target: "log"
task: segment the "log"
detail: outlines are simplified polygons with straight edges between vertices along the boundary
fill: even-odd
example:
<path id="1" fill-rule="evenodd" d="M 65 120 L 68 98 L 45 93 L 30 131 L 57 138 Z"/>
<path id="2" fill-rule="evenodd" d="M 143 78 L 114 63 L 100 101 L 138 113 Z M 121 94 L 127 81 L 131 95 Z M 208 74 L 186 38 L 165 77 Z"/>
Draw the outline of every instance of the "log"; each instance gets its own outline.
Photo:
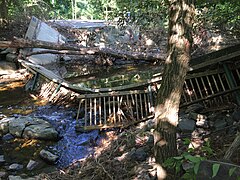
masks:
<path id="1" fill-rule="evenodd" d="M 14 38 L 14 40 L 12 41 L 0 41 L 0 48 L 8 48 L 6 47 L 15 48 L 40 48 L 47 49 L 60 50 L 64 50 L 81 51 L 79 52 L 84 51 L 82 52 L 86 54 L 88 53 L 87 50 L 98 51 L 98 48 L 86 48 L 76 45 L 75 46 L 66 44 L 60 44 L 51 42 L 36 40 L 29 40 L 21 38 Z M 90 53 L 92 53 L 91 51 Z"/>
<path id="2" fill-rule="evenodd" d="M 128 59 L 139 60 L 153 61 L 160 60 L 164 60 L 165 58 L 164 56 L 157 53 L 149 53 L 135 52 L 119 50 L 109 48 L 89 47 L 82 47 L 78 45 L 58 44 L 56 43 L 37 40 L 29 40 L 20 38 L 16 38 L 12 41 L 0 41 L 0 48 L 4 48 L 8 47 L 15 48 L 40 48 L 47 49 L 42 51 L 32 52 L 26 55 L 29 56 L 33 55 L 49 53 L 56 54 L 65 54 L 86 55 L 107 55 L 112 56 L 118 58 Z"/>
<path id="3" fill-rule="evenodd" d="M 93 54 L 93 55 L 97 53 L 93 50 L 90 50 L 86 49 L 85 51 L 84 49 L 80 51 L 66 50 L 45 50 L 30 52 L 26 54 L 26 57 L 33 56 L 31 55 L 44 54 L 61 54 L 76 55 L 84 55 L 88 54 L 89 55 Z"/>
<path id="4" fill-rule="evenodd" d="M 230 161 L 231 158 L 234 152 L 238 152 L 237 151 L 240 146 L 240 134 L 239 132 L 231 145 L 226 152 L 223 158 L 225 160 Z"/>

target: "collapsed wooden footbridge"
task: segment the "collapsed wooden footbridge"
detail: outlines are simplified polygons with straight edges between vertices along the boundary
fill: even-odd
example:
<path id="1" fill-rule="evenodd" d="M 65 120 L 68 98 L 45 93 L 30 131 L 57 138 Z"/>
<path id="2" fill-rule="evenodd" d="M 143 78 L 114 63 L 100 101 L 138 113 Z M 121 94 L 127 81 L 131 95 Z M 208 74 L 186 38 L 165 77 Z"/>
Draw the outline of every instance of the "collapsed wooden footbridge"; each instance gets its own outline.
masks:
<path id="1" fill-rule="evenodd" d="M 31 89 L 34 89 L 39 81 L 39 76 L 48 81 L 48 83 L 41 86 L 41 91 L 40 95 L 50 101 L 55 103 L 63 99 L 70 102 L 78 103 L 77 117 L 76 118 L 78 127 L 85 130 L 118 127 L 125 127 L 145 120 L 153 117 L 154 113 L 154 106 L 156 98 L 157 89 L 161 84 L 161 73 L 144 82 L 128 85 L 109 88 L 102 88 L 96 89 L 76 86 L 53 73 L 42 66 L 38 65 L 23 60 L 19 60 L 21 64 L 34 74 Z M 191 60 L 190 65 L 190 69 L 187 75 L 183 88 L 183 92 L 181 100 L 181 107 L 196 103 L 202 102 L 205 107 L 211 107 L 220 106 L 228 102 L 234 102 L 239 105 L 240 103 L 240 43 L 238 45 L 220 50 Z"/>

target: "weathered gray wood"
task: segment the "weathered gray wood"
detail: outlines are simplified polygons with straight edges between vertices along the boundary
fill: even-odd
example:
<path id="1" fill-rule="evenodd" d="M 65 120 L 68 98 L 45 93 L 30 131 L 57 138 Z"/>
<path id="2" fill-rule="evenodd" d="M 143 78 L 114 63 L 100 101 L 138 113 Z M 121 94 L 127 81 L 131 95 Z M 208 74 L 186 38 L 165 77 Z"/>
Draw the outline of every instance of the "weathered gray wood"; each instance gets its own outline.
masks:
<path id="1" fill-rule="evenodd" d="M 94 92 L 93 90 L 89 88 L 77 87 L 76 87 L 69 83 L 59 76 L 55 74 L 51 71 L 47 69 L 42 66 L 31 63 L 23 60 L 19 60 L 19 61 L 22 65 L 28 69 L 32 69 L 34 71 L 39 73 L 46 78 L 54 82 L 55 83 L 60 84 L 65 87 L 74 91 L 87 92 Z"/>
<path id="2" fill-rule="evenodd" d="M 142 93 L 147 93 L 147 90 L 131 90 L 129 91 L 117 91 L 102 93 L 86 94 L 79 95 L 78 98 L 83 99 L 87 98 L 102 97 L 116 96 L 123 95 L 137 94 Z"/>
<path id="3" fill-rule="evenodd" d="M 240 51 L 236 51 L 238 52 L 235 52 L 228 54 L 225 55 L 217 58 L 209 59 L 204 62 L 197 65 L 192 66 L 191 69 L 194 70 L 198 69 L 214 64 L 222 62 L 238 56 L 240 56 Z"/>
<path id="4" fill-rule="evenodd" d="M 204 97 L 201 99 L 196 100 L 194 101 L 181 104 L 180 107 L 185 107 L 192 104 L 200 102 L 213 98 L 224 95 L 230 93 L 231 93 L 240 89 L 240 86 L 239 86 L 237 87 L 236 87 L 232 89 L 217 93 L 215 93 L 215 94 Z"/>
<path id="5" fill-rule="evenodd" d="M 235 153 L 237 151 L 240 146 L 240 133 L 238 133 L 233 142 L 226 152 L 223 158 L 225 160 L 229 160 L 227 161 L 231 160 L 231 158 L 234 152 Z"/>
<path id="6" fill-rule="evenodd" d="M 94 49 L 90 50 L 92 49 L 83 48 L 85 49 L 81 48 L 83 49 L 72 51 L 74 50 L 45 50 L 30 52 L 26 54 L 26 57 L 33 56 L 31 55 L 46 54 L 61 54 L 76 55 L 89 55 L 97 53 L 95 52 L 96 50 Z"/>
<path id="7" fill-rule="evenodd" d="M 100 96 L 99 99 L 99 116 L 100 126 L 102 123 L 102 107 L 101 104 L 102 106 L 101 98 Z"/>

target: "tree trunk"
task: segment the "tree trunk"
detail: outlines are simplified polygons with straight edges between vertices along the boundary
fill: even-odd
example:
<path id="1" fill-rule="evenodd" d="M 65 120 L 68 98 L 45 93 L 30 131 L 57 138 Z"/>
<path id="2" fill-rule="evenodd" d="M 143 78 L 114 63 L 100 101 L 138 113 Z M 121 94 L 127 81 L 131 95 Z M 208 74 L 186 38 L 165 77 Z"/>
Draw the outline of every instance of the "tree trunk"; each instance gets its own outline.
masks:
<path id="1" fill-rule="evenodd" d="M 0 4 L 0 17 L 1 15 L 0 20 L 3 21 L 7 21 L 8 19 L 8 12 L 7 1 L 6 0 L 2 0 Z"/>
<path id="2" fill-rule="evenodd" d="M 183 85 L 188 69 L 189 69 L 190 53 L 192 41 L 192 26 L 194 14 L 194 6 L 191 0 L 169 0 L 169 28 L 168 51 L 168 56 L 166 60 L 161 86 L 158 92 L 157 98 L 157 102 L 155 110 L 155 120 L 154 143 L 154 151 L 156 160 L 160 165 L 168 158 L 177 155 L 176 134 L 176 127 L 178 124 L 178 114 L 181 94 L 182 94 Z"/>

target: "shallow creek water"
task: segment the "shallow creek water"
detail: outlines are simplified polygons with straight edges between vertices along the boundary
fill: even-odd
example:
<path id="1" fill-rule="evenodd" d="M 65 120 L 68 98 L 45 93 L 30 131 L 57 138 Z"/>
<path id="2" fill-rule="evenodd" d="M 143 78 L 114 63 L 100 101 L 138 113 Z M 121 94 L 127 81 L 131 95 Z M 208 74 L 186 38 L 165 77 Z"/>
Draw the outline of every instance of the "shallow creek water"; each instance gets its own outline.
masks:
<path id="1" fill-rule="evenodd" d="M 19 174 L 24 173 L 30 175 L 34 175 L 43 172 L 50 172 L 56 169 L 65 167 L 78 160 L 87 156 L 94 150 L 89 143 L 89 139 L 96 139 L 99 135 L 98 131 L 93 131 L 86 133 L 77 133 L 75 130 L 75 122 L 74 116 L 76 113 L 76 109 L 72 108 L 67 108 L 48 105 L 45 104 L 39 100 L 37 100 L 35 96 L 29 92 L 24 91 L 23 82 L 18 82 L 0 83 L 0 119 L 4 117 L 19 116 L 26 115 L 34 117 L 38 117 L 48 121 L 55 127 L 60 134 L 61 138 L 60 140 L 56 142 L 35 140 L 20 139 L 12 138 L 8 136 L 4 136 L 0 141 L 0 154 L 3 154 L 6 161 L 3 167 L 0 167 L 0 171 L 6 169 L 10 165 L 14 163 L 22 164 L 25 167 L 28 163 L 30 159 L 37 161 L 40 165 L 34 170 L 28 172 L 24 167 L 22 171 L 12 172 Z M 59 156 L 59 159 L 55 165 L 50 165 L 46 163 L 39 158 L 39 152 L 43 149 L 48 150 Z"/>
<path id="2" fill-rule="evenodd" d="M 26 166 L 30 159 L 37 160 L 40 164 L 36 170 L 30 172 L 25 170 L 17 173 L 23 173 L 31 175 L 37 174 L 41 172 L 50 172 L 56 169 L 65 167 L 78 160 L 87 156 L 93 152 L 93 148 L 89 142 L 94 141 L 99 137 L 99 133 L 97 130 L 86 133 L 77 133 L 75 130 L 75 122 L 76 108 L 66 108 L 57 106 L 47 105 L 45 102 L 38 99 L 30 92 L 26 92 L 23 87 L 24 83 L 21 81 L 16 81 L 12 82 L 8 82 L 0 83 L 0 119 L 4 117 L 27 115 L 44 119 L 52 124 L 60 134 L 62 138 L 57 142 L 34 140 L 12 139 L 5 136 L 0 142 L 0 153 L 5 155 L 6 165 L 14 163 L 18 163 Z M 77 85 L 82 85 L 92 88 L 99 88 L 119 86 L 131 84 L 131 83 L 142 82 L 153 77 L 155 73 L 159 72 L 159 67 L 141 64 L 136 66 L 128 65 L 111 68 L 102 68 L 98 69 L 90 67 L 86 67 L 83 65 L 73 66 L 69 63 L 55 65 L 47 68 L 59 74 L 67 80 Z M 59 156 L 58 162 L 54 165 L 47 164 L 40 159 L 38 154 L 43 149 L 48 150 Z"/>

